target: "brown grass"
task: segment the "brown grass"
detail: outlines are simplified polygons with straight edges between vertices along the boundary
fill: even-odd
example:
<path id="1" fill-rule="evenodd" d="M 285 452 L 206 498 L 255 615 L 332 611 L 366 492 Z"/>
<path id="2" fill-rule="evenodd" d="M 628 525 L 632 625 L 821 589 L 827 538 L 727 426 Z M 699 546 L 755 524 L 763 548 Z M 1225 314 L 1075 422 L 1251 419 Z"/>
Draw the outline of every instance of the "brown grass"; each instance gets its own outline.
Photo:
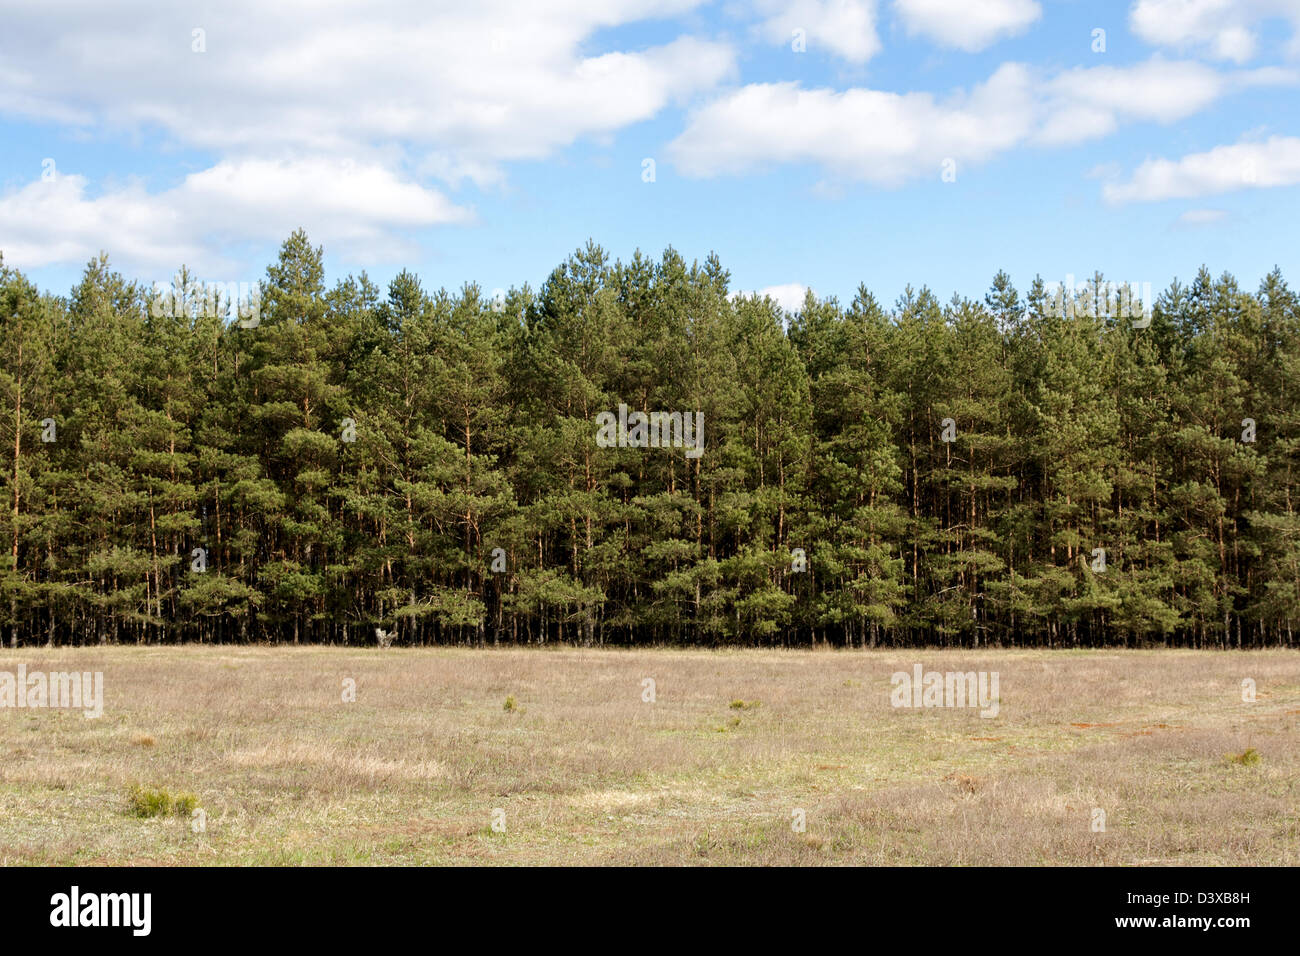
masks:
<path id="1" fill-rule="evenodd" d="M 1300 655 L 1291 652 L 956 652 L 374 649 L 186 647 L 0 651 L 0 669 L 104 671 L 104 717 L 86 720 L 79 711 L 0 709 L 0 864 L 1235 864 L 1296 865 L 1300 858 Z M 891 708 L 890 675 L 919 662 L 928 670 L 999 670 L 1002 712 L 985 720 L 975 710 Z M 195 795 L 207 821 L 202 833 L 188 816 L 134 817 L 128 796 L 133 785 Z M 1257 680 L 1258 702 L 1241 702 L 1241 678 Z M 1106 832 L 1090 829 L 1093 807 L 1106 811 Z M 357 702 L 342 702 L 343 679 L 356 680 Z M 656 680 L 654 704 L 641 700 L 646 677 Z M 791 828 L 794 809 L 806 811 L 806 833 Z M 491 828 L 495 809 L 505 810 L 506 832 Z"/>

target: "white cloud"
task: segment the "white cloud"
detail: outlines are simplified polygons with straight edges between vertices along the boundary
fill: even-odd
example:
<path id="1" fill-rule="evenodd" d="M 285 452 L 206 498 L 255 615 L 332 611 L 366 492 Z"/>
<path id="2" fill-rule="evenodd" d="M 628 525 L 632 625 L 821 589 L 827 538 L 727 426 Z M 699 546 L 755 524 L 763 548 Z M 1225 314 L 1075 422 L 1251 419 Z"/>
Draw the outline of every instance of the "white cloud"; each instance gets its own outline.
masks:
<path id="1" fill-rule="evenodd" d="M 818 163 L 845 177 L 894 186 L 928 168 L 936 177 L 943 158 L 983 159 L 1020 141 L 1029 133 L 1031 99 L 1027 71 L 1019 65 L 1007 64 L 969 94 L 959 93 L 940 103 L 930 93 L 894 93 L 861 88 L 838 92 L 828 89 L 804 90 L 794 83 L 749 85 L 693 113 L 684 132 L 669 145 L 669 154 L 685 175 L 701 176 L 741 172 L 769 163 Z"/>
<path id="2" fill-rule="evenodd" d="M 761 299 L 769 296 L 782 310 L 790 313 L 799 312 L 803 307 L 806 295 L 811 290 L 808 286 L 796 282 L 769 286 L 752 292 L 736 292 L 732 294 L 731 299 L 752 295 Z"/>
<path id="3" fill-rule="evenodd" d="M 62 175 L 51 181 L 39 181 L 0 197 L 0 232 L 4 237 L 3 253 L 7 264 L 28 269 L 59 262 L 83 262 L 111 244 L 115 257 L 131 262 L 156 263 L 169 258 L 173 269 L 185 259 L 201 254 L 198 245 L 183 239 L 177 226 L 177 211 L 147 195 L 139 184 L 132 184 L 109 195 L 88 200 L 84 176 Z"/>
<path id="4" fill-rule="evenodd" d="M 472 5 L 391 1 L 377 5 L 235 2 L 202 16 L 184 9 L 161 11 L 147 0 L 129 0 L 109 8 L 92 2 L 38 5 L 0 0 L 0 55 L 7 80 L 0 89 L 0 110 L 31 116 L 78 116 L 99 127 L 160 130 L 183 145 L 265 155 L 292 150 L 355 152 L 358 143 L 396 144 L 414 155 L 451 152 L 460 163 L 490 164 L 513 159 L 544 157 L 582 137 L 604 135 L 653 116 L 671 102 L 712 86 L 734 70 L 734 52 L 724 44 L 686 37 L 650 49 L 587 55 L 583 48 L 598 29 L 684 11 L 699 0 L 569 0 L 561 4 L 539 4 L 526 0 L 486 0 Z M 204 20 L 206 53 L 191 51 L 194 19 Z"/>
<path id="5" fill-rule="evenodd" d="M 1034 0 L 896 0 L 895 7 L 909 34 L 921 34 L 943 46 L 974 52 L 984 49 L 999 39 L 1021 33 L 1041 17 L 1041 6 Z"/>
<path id="6" fill-rule="evenodd" d="M 1153 159 L 1141 164 L 1128 182 L 1107 184 L 1103 189 L 1104 198 L 1111 203 L 1140 202 L 1206 196 L 1250 188 L 1265 188 L 1300 184 L 1300 138 L 1274 136 L 1265 141 L 1219 146 L 1207 152 L 1186 155 L 1179 160 Z"/>
<path id="7" fill-rule="evenodd" d="M 758 7 L 764 19 L 758 28 L 761 35 L 772 44 L 792 44 L 794 30 L 803 30 L 808 53 L 823 48 L 852 63 L 863 64 L 881 50 L 881 44 L 876 28 L 876 0 L 794 0 L 788 3 L 781 0 L 764 0 Z"/>
<path id="8" fill-rule="evenodd" d="M 1158 55 L 1143 63 L 1128 67 L 1103 66 L 1071 69 L 1052 78 L 1045 86 L 1045 118 L 1037 139 L 1052 145 L 1077 142 L 1110 134 L 1125 120 L 1169 123 L 1194 115 L 1228 93 L 1260 85 L 1295 83 L 1295 74 L 1273 68 L 1225 74 L 1203 64 L 1189 61 L 1167 61 Z"/>
<path id="9" fill-rule="evenodd" d="M 384 0 L 371 4 L 241 0 L 208 8 L 160 7 L 150 0 L 123 0 L 111 9 L 95 0 L 40 4 L 0 0 L 0 113 L 71 126 L 74 133 L 163 139 L 163 146 L 209 151 L 214 165 L 171 190 L 149 194 L 141 183 L 92 197 L 86 180 L 68 176 L 56 188 L 39 182 L 0 198 L 0 234 L 11 262 L 66 262 L 105 247 L 133 261 L 155 262 L 160 252 L 215 258 L 215 235 L 264 241 L 282 238 L 286 229 L 316 223 L 313 240 L 353 242 L 373 256 L 393 231 L 465 220 L 465 213 L 418 179 L 499 186 L 509 161 L 543 159 L 583 138 L 600 141 L 714 85 L 735 71 L 735 52 L 726 44 L 685 36 L 647 49 L 592 51 L 593 36 L 606 28 L 688 12 L 702 0 L 481 0 L 473 4 Z M 24 221 L 22 214 L 35 206 L 67 212 L 70 224 Z M 205 52 L 193 52 L 195 29 L 204 29 Z"/>
<path id="10" fill-rule="evenodd" d="M 758 33 L 771 44 L 790 45 L 795 31 L 802 30 L 809 52 L 824 49 L 854 64 L 863 64 L 880 52 L 882 47 L 877 28 L 878 0 L 758 0 L 757 7 L 762 19 L 757 28 Z M 1041 8 L 1037 0 L 894 0 L 894 10 L 910 35 L 920 34 L 943 46 L 973 52 L 984 49 L 999 39 L 1021 33 L 1041 16 Z"/>
<path id="11" fill-rule="evenodd" d="M 260 216 L 283 226 L 307 209 L 322 231 L 340 239 L 366 238 L 374 234 L 376 227 L 415 227 L 467 221 L 468 212 L 452 204 L 441 193 L 401 179 L 384 167 L 343 160 L 314 159 L 297 162 L 254 160 L 226 162 L 189 176 L 180 190 L 203 209 L 222 209 L 222 222 L 238 229 L 241 216 L 248 210 L 258 210 Z"/>
<path id="12" fill-rule="evenodd" d="M 1130 27 L 1135 34 L 1150 43 L 1172 47 L 1182 51 L 1204 52 L 1215 58 L 1244 63 L 1257 53 L 1259 23 L 1270 18 L 1284 18 L 1290 21 L 1293 31 L 1300 26 L 1300 0 L 1135 0 L 1129 18 Z"/>
<path id="13" fill-rule="evenodd" d="M 1003 63 L 986 82 L 940 99 L 929 93 L 898 93 L 862 88 L 844 90 L 804 89 L 798 83 L 751 84 L 724 96 L 691 113 L 685 130 L 669 145 L 668 154 L 684 175 L 701 177 L 750 171 L 774 164 L 804 163 L 822 166 L 835 177 L 890 186 L 924 176 L 939 178 L 942 163 L 950 158 L 958 164 L 978 163 L 1022 144 L 1055 145 L 1106 136 L 1125 122 L 1169 122 L 1192 115 L 1233 90 L 1264 83 L 1295 83 L 1298 78 L 1282 70 L 1262 70 L 1227 75 L 1202 64 L 1165 61 L 1158 56 L 1129 68 L 1104 66 L 1071 70 L 1043 79 L 1021 64 Z"/>
<path id="14" fill-rule="evenodd" d="M 369 260 L 411 249 L 413 241 L 403 236 L 417 228 L 467 221 L 473 215 L 438 192 L 398 177 L 381 165 L 320 158 L 295 162 L 257 160 L 227 161 L 192 175 L 171 189 L 150 195 L 138 181 L 91 197 L 85 176 L 59 175 L 51 181 L 38 181 L 0 196 L 0 230 L 6 262 L 28 269 L 56 263 L 82 263 L 105 248 L 122 264 L 169 275 L 183 263 L 199 269 L 229 270 L 233 264 L 210 250 L 213 244 L 280 238 L 301 225 L 315 241 L 329 243 L 346 255 Z"/>

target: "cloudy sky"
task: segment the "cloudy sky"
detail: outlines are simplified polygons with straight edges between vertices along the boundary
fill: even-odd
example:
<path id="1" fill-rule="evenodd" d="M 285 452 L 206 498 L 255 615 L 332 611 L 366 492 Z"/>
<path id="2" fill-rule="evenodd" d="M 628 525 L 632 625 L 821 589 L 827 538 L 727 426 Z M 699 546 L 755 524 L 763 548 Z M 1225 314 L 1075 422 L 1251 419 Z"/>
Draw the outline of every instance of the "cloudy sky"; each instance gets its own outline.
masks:
<path id="1" fill-rule="evenodd" d="M 1103 270 L 1111 279 L 1166 285 L 1206 264 L 1252 285 L 1275 264 L 1300 284 L 1300 0 L 754 0 L 478 0 L 471 2 L 40 2 L 0 2 L 0 253 L 47 288 L 65 292 L 91 256 L 104 249 L 119 269 L 146 282 L 166 281 L 183 262 L 212 282 L 257 280 L 285 235 L 300 225 L 324 248 L 331 279 L 364 268 L 379 283 L 408 266 L 430 287 L 537 285 L 566 255 L 592 237 L 617 258 L 672 245 L 690 260 L 717 251 L 738 289 L 768 289 L 788 303 L 806 287 L 847 300 L 861 281 L 889 302 L 909 283 L 977 296 L 1000 267 L 1024 287 L 1036 272 L 1051 280 Z"/>

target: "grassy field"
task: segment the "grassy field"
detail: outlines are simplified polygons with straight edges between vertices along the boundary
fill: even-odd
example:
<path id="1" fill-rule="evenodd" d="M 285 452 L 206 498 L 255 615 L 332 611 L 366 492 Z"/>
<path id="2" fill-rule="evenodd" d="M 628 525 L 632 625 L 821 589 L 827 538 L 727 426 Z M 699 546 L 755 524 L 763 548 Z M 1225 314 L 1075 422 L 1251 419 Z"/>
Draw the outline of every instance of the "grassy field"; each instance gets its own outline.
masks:
<path id="1" fill-rule="evenodd" d="M 2 651 L 0 671 L 103 671 L 104 716 L 87 720 L 80 711 L 0 709 L 0 856 L 1 864 L 1300 864 L 1300 656 L 1292 652 L 960 652 L 370 649 L 185 647 Z M 998 671 L 999 715 L 988 720 L 971 708 L 892 708 L 890 675 L 919 663 L 935 671 Z M 207 825 L 185 812 L 142 817 L 132 787 L 196 796 Z M 1241 680 L 1257 681 L 1258 699 L 1242 702 Z M 1105 811 L 1105 832 L 1093 832 L 1094 808 Z M 356 681 L 356 702 L 343 701 L 346 680 Z M 644 701 L 646 678 L 654 680 L 655 701 Z"/>

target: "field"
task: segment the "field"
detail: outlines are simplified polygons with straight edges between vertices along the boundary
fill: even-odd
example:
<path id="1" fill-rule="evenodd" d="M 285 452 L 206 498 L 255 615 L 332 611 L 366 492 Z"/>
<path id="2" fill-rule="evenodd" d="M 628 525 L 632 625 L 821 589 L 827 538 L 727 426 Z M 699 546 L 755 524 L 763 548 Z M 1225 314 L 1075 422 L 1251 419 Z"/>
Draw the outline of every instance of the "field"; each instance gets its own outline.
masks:
<path id="1" fill-rule="evenodd" d="M 0 864 L 28 864 L 636 864 L 993 864 L 1300 864 L 1300 656 L 1293 652 L 1099 651 L 736 651 L 547 649 L 129 648 L 0 651 L 0 671 L 103 671 L 104 716 L 89 720 L 78 710 L 0 708 Z M 891 707 L 891 675 L 920 663 L 928 671 L 998 671 L 998 716 L 965 707 Z M 132 787 L 194 797 L 201 812 L 150 813 L 132 794 Z M 1242 678 L 1257 682 L 1257 700 L 1243 702 Z M 355 681 L 355 702 L 344 701 L 347 681 Z"/>

